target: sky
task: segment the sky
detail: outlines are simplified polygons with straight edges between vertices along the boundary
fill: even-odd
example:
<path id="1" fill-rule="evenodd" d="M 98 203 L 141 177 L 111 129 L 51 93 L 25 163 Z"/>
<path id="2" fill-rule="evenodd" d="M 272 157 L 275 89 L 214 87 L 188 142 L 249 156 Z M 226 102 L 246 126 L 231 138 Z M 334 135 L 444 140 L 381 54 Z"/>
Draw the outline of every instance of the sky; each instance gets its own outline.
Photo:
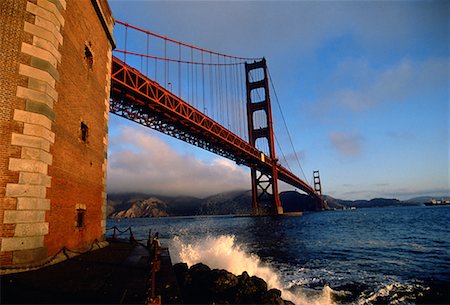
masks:
<path id="1" fill-rule="evenodd" d="M 423 195 L 441 196 L 450 195 L 449 158 L 450 18 L 449 1 L 226 1 L 137 1 L 109 0 L 115 18 L 159 34 L 215 51 L 245 57 L 265 57 L 302 170 L 297 164 L 293 150 L 279 114 L 274 112 L 275 135 L 286 155 L 293 172 L 308 182 L 312 182 L 312 172 L 319 169 L 323 193 L 340 199 L 369 199 L 377 197 L 405 199 Z M 141 192 L 166 195 L 183 195 L 203 197 L 224 191 L 251 189 L 249 169 L 233 162 L 114 115 L 110 115 L 107 192 Z M 289 186 L 281 184 L 281 190 L 295 190 Z"/>

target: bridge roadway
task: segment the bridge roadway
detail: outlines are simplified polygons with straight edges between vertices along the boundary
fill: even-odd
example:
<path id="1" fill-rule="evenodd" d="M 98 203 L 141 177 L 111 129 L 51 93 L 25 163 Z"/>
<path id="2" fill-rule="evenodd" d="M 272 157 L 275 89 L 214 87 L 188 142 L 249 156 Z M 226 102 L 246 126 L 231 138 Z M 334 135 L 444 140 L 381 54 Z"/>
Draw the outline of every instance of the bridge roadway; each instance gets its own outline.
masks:
<path id="1" fill-rule="evenodd" d="M 111 97 L 110 112 L 184 141 L 232 160 L 239 164 L 243 164 L 250 167 L 255 165 L 257 170 L 267 175 L 272 175 L 272 169 L 275 161 L 279 179 L 296 188 L 300 189 L 320 201 L 321 197 L 306 183 L 277 162 L 277 160 L 272 159 L 247 142 L 161 86 L 156 82 L 148 78 L 139 71 L 113 56 L 112 60 L 111 87 Z"/>

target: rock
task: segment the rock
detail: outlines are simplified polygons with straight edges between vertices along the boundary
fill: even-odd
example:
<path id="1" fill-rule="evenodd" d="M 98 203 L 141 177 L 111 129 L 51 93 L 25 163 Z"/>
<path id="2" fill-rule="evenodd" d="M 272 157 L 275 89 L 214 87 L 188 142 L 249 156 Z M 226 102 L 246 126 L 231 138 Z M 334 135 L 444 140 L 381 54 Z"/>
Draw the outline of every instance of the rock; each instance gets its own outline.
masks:
<path id="1" fill-rule="evenodd" d="M 173 269 L 176 276 L 177 282 L 179 283 L 180 287 L 183 287 L 191 284 L 192 283 L 192 279 L 190 275 L 188 267 L 186 263 L 178 263 L 173 266 Z"/>
<path id="2" fill-rule="evenodd" d="M 243 272 L 241 275 L 237 276 L 223 269 L 216 269 L 212 270 L 207 266 L 200 263 L 192 266 L 188 269 L 187 264 L 179 263 L 174 266 L 174 271 L 182 293 L 184 303 L 187 304 L 273 304 L 282 305 L 294 305 L 292 302 L 281 299 L 281 291 L 277 289 L 273 289 L 267 290 L 267 283 L 261 278 L 254 276 L 249 276 L 247 272 Z"/>
<path id="3" fill-rule="evenodd" d="M 219 301 L 216 302 L 221 304 L 226 301 L 227 303 L 234 302 L 235 288 L 238 284 L 238 278 L 233 274 L 225 270 L 215 269 L 211 271 L 211 282 L 209 288 L 209 293 L 213 296 L 214 300 L 221 300 Z"/>
<path id="4" fill-rule="evenodd" d="M 258 277 L 254 276 L 252 276 L 251 279 L 257 290 L 257 293 L 265 293 L 267 290 L 267 283 L 262 279 Z"/>
<path id="5" fill-rule="evenodd" d="M 233 274 L 225 270 L 214 269 L 211 273 L 211 277 L 212 281 L 211 284 L 210 289 L 213 293 L 218 294 L 222 293 L 237 286 L 238 282 L 238 278 Z"/>
<path id="6" fill-rule="evenodd" d="M 190 276 L 191 276 L 193 284 L 197 285 L 202 286 L 202 290 L 203 289 L 210 284 L 211 280 L 211 270 L 208 266 L 201 263 L 199 263 L 190 267 L 189 272 Z"/>
<path id="7" fill-rule="evenodd" d="M 260 303 L 267 304 L 272 304 L 285 305 L 287 301 L 285 302 L 281 297 L 281 291 L 277 289 L 271 289 L 264 293 L 264 294 L 261 299 L 262 302 Z"/>
<path id="8" fill-rule="evenodd" d="M 201 263 L 199 263 L 190 267 L 189 274 L 192 279 L 191 284 L 186 287 L 187 294 L 187 298 L 186 303 L 192 304 L 196 303 L 201 304 L 210 304 L 213 298 L 208 288 L 211 284 L 212 278 L 211 274 L 211 270 L 208 266 Z"/>
<path id="9" fill-rule="evenodd" d="M 199 263 L 190 267 L 189 271 L 193 274 L 196 273 L 201 273 L 210 272 L 211 270 L 207 265 L 200 263 Z"/>
<path id="10" fill-rule="evenodd" d="M 237 287 L 236 288 L 236 295 L 235 302 L 239 304 L 250 304 L 261 303 L 257 301 L 261 298 L 257 296 L 258 292 L 258 288 L 255 284 L 256 281 L 254 282 L 247 272 L 243 272 L 238 278 L 239 282 Z"/>
<path id="11" fill-rule="evenodd" d="M 277 289 L 271 289 L 267 291 L 267 294 L 270 295 L 277 297 L 281 297 L 281 291 Z"/>

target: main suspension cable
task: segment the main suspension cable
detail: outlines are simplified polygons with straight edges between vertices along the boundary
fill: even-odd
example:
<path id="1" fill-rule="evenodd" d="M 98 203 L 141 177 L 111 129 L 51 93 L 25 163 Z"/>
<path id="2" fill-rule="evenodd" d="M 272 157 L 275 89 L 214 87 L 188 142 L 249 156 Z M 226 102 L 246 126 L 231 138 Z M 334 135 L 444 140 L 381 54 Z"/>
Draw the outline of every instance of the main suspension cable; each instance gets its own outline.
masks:
<path id="1" fill-rule="evenodd" d="M 309 181 L 308 180 L 304 172 L 299 160 L 297 153 L 293 144 L 292 138 L 285 119 L 278 96 L 276 92 L 275 88 L 269 69 L 267 68 L 269 78 L 272 88 L 278 107 L 280 111 L 283 122 L 286 129 L 289 141 L 293 150 L 294 155 L 298 165 L 305 179 L 305 181 Z"/>
<path id="2" fill-rule="evenodd" d="M 127 28 L 131 28 L 149 35 L 177 44 L 203 52 L 209 53 L 220 56 L 237 59 L 247 61 L 253 60 L 256 61 L 263 59 L 261 58 L 250 58 L 234 56 L 221 53 L 202 48 L 189 44 L 173 39 L 167 37 L 150 31 L 146 30 L 140 28 L 127 23 L 123 22 L 119 20 L 115 20 L 116 23 L 124 26 Z"/>

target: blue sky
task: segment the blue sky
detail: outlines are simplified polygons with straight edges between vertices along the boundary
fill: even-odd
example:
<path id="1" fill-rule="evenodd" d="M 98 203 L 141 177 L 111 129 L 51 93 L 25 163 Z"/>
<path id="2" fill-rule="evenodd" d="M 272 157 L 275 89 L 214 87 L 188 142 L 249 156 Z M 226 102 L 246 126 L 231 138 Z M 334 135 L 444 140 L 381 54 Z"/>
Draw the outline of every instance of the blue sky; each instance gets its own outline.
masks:
<path id="1" fill-rule="evenodd" d="M 375 197 L 392 197 L 404 199 L 420 195 L 449 195 L 449 69 L 449 4 L 445 1 L 377 1 L 363 2 L 249 1 L 245 2 L 135 1 L 109 0 L 115 18 L 169 37 L 212 50 L 245 57 L 266 57 L 272 78 L 298 155 L 308 182 L 312 180 L 312 170 L 320 170 L 323 193 L 342 199 L 369 199 Z M 137 191 L 175 195 L 192 195 L 201 197 L 225 190 L 250 188 L 249 171 L 227 160 L 156 132 L 111 115 L 108 179 L 108 191 Z M 279 112 L 274 108 L 276 136 L 289 160 L 294 172 L 302 176 L 296 163 Z"/>

